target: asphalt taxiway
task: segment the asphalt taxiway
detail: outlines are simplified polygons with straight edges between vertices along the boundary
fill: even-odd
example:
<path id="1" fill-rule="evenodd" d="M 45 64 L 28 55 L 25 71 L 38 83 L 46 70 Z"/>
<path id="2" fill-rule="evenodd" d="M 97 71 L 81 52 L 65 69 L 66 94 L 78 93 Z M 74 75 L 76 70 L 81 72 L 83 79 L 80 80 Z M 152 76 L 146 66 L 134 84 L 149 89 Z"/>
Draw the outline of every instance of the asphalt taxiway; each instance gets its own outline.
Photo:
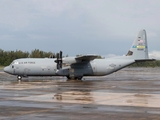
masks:
<path id="1" fill-rule="evenodd" d="M 16 76 L 14 76 L 7 74 L 2 71 L 0 73 L 0 120 L 29 120 L 27 119 L 37 120 L 86 120 L 90 119 L 95 120 L 145 120 L 159 120 L 160 118 L 160 68 L 125 68 L 125 69 L 104 77 L 87 77 L 82 81 L 67 81 L 65 77 L 34 77 L 24 78 L 22 82 L 18 82 Z"/>

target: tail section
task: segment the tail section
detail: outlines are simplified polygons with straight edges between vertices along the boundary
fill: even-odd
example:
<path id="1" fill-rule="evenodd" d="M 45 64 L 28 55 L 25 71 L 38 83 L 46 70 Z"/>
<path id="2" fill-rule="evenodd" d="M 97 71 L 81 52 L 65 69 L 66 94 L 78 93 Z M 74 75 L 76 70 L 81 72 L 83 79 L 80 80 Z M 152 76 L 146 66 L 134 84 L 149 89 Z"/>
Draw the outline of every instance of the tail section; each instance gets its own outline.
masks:
<path id="1" fill-rule="evenodd" d="M 144 30 L 140 30 L 138 34 L 131 47 L 126 56 L 129 56 L 136 60 L 140 60 L 149 59 L 148 54 L 148 49 L 147 40 L 146 31 Z"/>

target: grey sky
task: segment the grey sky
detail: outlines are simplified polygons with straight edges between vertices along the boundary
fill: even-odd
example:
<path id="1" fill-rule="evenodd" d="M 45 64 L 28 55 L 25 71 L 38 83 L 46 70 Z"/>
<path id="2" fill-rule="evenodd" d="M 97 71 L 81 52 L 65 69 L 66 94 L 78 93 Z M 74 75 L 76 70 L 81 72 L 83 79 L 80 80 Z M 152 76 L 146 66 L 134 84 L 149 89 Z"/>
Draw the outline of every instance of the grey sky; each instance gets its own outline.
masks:
<path id="1" fill-rule="evenodd" d="M 141 29 L 146 29 L 147 33 L 150 54 L 153 53 L 159 54 L 160 48 L 160 13 L 160 0 L 0 0 L 0 7 L 0 48 L 6 50 L 15 50 L 30 51 L 35 49 L 35 48 L 47 51 L 57 52 L 61 50 L 66 54 L 70 56 L 78 54 L 93 54 L 106 55 L 110 54 L 121 55 L 126 54 L 132 43 L 137 33 Z"/>

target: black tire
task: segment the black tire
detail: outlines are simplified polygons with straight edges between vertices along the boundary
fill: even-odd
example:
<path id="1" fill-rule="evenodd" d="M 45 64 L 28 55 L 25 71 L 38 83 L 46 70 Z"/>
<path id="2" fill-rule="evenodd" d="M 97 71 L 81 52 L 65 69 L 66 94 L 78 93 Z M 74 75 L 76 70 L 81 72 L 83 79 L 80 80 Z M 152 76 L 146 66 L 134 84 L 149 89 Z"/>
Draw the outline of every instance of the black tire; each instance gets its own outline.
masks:
<path id="1" fill-rule="evenodd" d="M 17 78 L 18 81 L 21 81 L 22 80 L 22 76 L 18 75 Z"/>
<path id="2" fill-rule="evenodd" d="M 77 77 L 78 80 L 82 80 L 82 77 Z"/>
<path id="3" fill-rule="evenodd" d="M 82 77 L 84 76 L 76 77 L 72 78 L 74 77 L 72 77 L 66 76 L 68 80 L 82 80 Z"/>
<path id="4" fill-rule="evenodd" d="M 68 80 L 72 79 L 68 76 L 66 76 Z"/>

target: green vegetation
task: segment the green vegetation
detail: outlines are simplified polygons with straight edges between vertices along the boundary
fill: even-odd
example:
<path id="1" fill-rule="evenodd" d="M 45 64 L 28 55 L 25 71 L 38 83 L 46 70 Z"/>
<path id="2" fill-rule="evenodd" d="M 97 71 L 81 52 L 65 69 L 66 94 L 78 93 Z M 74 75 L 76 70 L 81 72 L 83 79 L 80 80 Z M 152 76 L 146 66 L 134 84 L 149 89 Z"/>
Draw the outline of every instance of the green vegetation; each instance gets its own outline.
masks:
<path id="1" fill-rule="evenodd" d="M 0 67 L 9 65 L 13 60 L 20 58 L 38 58 L 53 57 L 54 59 L 55 55 L 55 54 L 51 52 L 45 52 L 38 49 L 36 49 L 32 51 L 30 52 L 32 53 L 26 52 L 24 52 L 20 50 L 12 51 L 5 51 L 1 49 L 0 50 Z"/>
<path id="2" fill-rule="evenodd" d="M 128 67 L 160 67 L 160 60 L 156 60 L 158 61 L 152 61 L 142 62 L 138 62 L 131 65 Z"/>
<path id="3" fill-rule="evenodd" d="M 4 66 L 0 66 L 0 70 L 3 70 L 4 68 Z"/>

